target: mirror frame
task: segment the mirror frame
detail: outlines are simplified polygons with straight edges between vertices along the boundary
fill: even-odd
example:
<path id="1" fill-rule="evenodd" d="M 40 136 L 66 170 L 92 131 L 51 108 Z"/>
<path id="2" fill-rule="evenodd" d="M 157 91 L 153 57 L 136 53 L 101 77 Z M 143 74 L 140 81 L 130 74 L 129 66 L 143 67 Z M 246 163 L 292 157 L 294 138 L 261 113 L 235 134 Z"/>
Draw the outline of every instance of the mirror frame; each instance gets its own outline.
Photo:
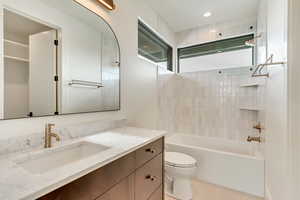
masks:
<path id="1" fill-rule="evenodd" d="M 82 7 L 82 8 L 87 10 L 101 19 L 102 19 L 112 32 L 117 43 L 118 49 L 119 59 L 118 63 L 119 69 L 119 104 L 118 109 L 109 110 L 97 111 L 83 112 L 71 113 L 67 113 L 55 115 L 51 115 L 53 116 L 57 116 L 72 115 L 80 114 L 97 113 L 111 112 L 120 111 L 121 109 L 121 49 L 119 41 L 115 32 L 110 24 L 99 14 L 92 10 L 75 0 L 71 0 L 75 3 Z M 58 110 L 60 110 L 61 106 L 62 105 L 58 104 Z M 61 96 L 62 95 L 58 95 L 58 99 L 60 100 Z M 57 90 L 58 93 L 61 89 L 59 86 L 58 86 L 57 86 L 60 90 Z"/>
<path id="2" fill-rule="evenodd" d="M 109 28 L 113 34 L 114 37 L 117 44 L 118 50 L 118 60 L 116 64 L 118 65 L 119 69 L 119 94 L 118 92 L 119 98 L 119 104 L 117 109 L 98 111 L 81 112 L 67 113 L 60 113 L 61 109 L 61 89 L 62 91 L 61 84 L 60 73 L 62 69 L 62 65 L 61 58 L 62 60 L 61 50 L 61 46 L 57 50 L 58 56 L 57 54 L 56 74 L 54 74 L 54 76 L 58 76 L 59 78 L 55 85 L 56 89 L 55 93 L 56 97 L 56 103 L 55 105 L 58 112 L 51 115 L 46 115 L 27 117 L 12 118 L 6 119 L 4 118 L 0 119 L 0 121 L 17 120 L 22 119 L 26 120 L 38 118 L 52 117 L 61 116 L 75 115 L 82 114 L 97 113 L 112 112 L 116 112 L 121 110 L 122 105 L 122 101 L 121 94 L 122 94 L 121 87 L 121 82 L 122 78 L 121 73 L 122 69 L 121 64 L 121 49 L 119 41 L 117 36 L 111 25 L 98 13 L 87 7 L 75 0 L 69 0 L 71 1 L 84 9 L 88 10 L 90 12 L 100 18 L 99 19 L 99 20 L 103 20 L 104 22 Z M 3 5 L 1 8 L 3 10 L 5 9 L 28 18 L 36 20 L 38 22 L 49 25 L 49 26 L 57 29 L 58 39 L 58 40 L 61 44 L 62 39 L 61 36 L 61 29 L 55 25 L 48 23 L 43 20 L 39 19 L 39 18 L 23 12 L 19 10 L 14 9 L 8 6 Z M 4 64 L 3 62 L 3 66 L 4 68 Z"/>

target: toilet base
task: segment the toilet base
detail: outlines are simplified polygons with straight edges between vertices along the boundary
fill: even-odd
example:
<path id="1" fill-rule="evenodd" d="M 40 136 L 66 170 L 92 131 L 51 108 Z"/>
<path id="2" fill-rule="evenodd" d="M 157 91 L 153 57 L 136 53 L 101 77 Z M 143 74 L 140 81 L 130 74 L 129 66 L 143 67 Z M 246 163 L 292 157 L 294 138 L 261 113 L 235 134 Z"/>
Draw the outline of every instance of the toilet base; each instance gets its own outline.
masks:
<path id="1" fill-rule="evenodd" d="M 176 199 L 177 200 L 192 200 L 192 192 L 191 183 L 189 179 L 183 179 L 177 178 L 172 181 L 171 186 L 170 183 L 166 185 L 166 189 L 165 193 L 169 196 Z"/>
<path id="2" fill-rule="evenodd" d="M 179 178 L 175 178 L 173 182 L 173 193 L 175 197 L 181 200 L 192 200 L 192 192 L 191 183 L 190 179 Z"/>

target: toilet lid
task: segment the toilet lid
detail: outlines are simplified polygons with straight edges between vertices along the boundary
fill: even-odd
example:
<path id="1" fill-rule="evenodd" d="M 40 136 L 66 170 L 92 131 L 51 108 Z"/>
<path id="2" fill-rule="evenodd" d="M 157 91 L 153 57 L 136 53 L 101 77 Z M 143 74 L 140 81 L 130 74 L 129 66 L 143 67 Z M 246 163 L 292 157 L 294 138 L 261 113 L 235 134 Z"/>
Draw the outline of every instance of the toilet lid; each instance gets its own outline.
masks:
<path id="1" fill-rule="evenodd" d="M 168 165 L 176 167 L 188 168 L 189 167 L 195 167 L 196 165 L 196 160 L 192 157 L 188 155 L 182 153 L 174 152 L 166 152 L 165 155 L 165 163 Z"/>

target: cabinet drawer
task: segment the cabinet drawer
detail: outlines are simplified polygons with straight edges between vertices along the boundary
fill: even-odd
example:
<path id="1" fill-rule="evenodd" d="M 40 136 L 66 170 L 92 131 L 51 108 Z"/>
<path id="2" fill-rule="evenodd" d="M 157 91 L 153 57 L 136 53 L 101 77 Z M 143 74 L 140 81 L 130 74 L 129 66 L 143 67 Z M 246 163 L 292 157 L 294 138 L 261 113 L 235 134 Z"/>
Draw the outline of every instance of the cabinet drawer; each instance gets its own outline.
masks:
<path id="1" fill-rule="evenodd" d="M 162 183 L 163 171 L 163 154 L 160 154 L 147 163 L 142 167 L 136 171 L 135 176 L 135 199 L 140 200 L 146 200 L 150 197 L 152 193 L 156 191 Z"/>
<path id="2" fill-rule="evenodd" d="M 145 163 L 153 158 L 159 154 L 163 151 L 163 138 L 162 138 L 141 148 L 136 151 L 136 168 L 140 167 L 141 166 Z"/>
<path id="3" fill-rule="evenodd" d="M 121 182 L 117 185 L 115 186 L 103 195 L 96 199 L 97 200 L 134 200 L 134 175 L 132 175 L 126 178 Z M 153 200 L 155 200 L 154 198 Z"/>
<path id="4" fill-rule="evenodd" d="M 162 184 L 159 188 L 159 189 L 156 190 L 151 196 L 148 200 L 163 200 L 163 188 Z"/>

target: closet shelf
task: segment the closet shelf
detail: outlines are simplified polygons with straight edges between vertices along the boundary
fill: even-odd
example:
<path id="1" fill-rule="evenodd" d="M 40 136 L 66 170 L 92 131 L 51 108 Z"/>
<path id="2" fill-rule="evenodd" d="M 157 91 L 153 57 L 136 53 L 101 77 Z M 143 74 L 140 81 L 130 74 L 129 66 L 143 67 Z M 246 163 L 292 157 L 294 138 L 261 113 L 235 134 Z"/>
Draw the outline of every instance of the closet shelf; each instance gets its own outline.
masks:
<path id="1" fill-rule="evenodd" d="M 21 47 L 28 48 L 29 48 L 29 45 L 18 42 L 17 42 L 10 40 L 5 39 L 4 42 L 5 42 L 16 45 Z"/>
<path id="2" fill-rule="evenodd" d="M 8 56 L 9 55 L 4 55 L 4 59 L 5 58 L 13 60 L 25 62 L 29 62 L 29 59 L 22 58 L 18 57 Z"/>

